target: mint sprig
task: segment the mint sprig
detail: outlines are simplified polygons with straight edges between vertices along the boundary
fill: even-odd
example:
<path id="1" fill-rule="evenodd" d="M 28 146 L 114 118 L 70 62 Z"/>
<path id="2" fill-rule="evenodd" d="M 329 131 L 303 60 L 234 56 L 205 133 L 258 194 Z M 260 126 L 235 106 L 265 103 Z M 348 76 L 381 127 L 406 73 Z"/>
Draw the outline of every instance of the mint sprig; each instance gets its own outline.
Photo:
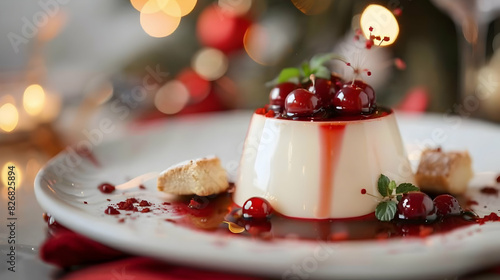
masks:
<path id="1" fill-rule="evenodd" d="M 282 83 L 287 82 L 292 82 L 297 84 L 300 82 L 304 83 L 308 81 L 311 75 L 313 75 L 317 78 L 331 79 L 331 72 L 324 64 L 329 61 L 335 59 L 344 61 L 345 59 L 337 54 L 333 53 L 327 53 L 313 56 L 310 61 L 306 61 L 302 63 L 300 67 L 291 67 L 285 68 L 279 73 L 278 77 L 266 84 L 272 86 Z"/>
<path id="2" fill-rule="evenodd" d="M 401 200 L 403 194 L 414 191 L 420 191 L 420 189 L 414 185 L 410 183 L 402 183 L 397 185 L 395 181 L 390 179 L 382 173 L 378 180 L 377 184 L 377 188 L 382 198 L 375 210 L 375 215 L 378 220 L 383 221 L 390 221 L 394 218 L 397 211 L 397 204 L 399 200 Z"/>

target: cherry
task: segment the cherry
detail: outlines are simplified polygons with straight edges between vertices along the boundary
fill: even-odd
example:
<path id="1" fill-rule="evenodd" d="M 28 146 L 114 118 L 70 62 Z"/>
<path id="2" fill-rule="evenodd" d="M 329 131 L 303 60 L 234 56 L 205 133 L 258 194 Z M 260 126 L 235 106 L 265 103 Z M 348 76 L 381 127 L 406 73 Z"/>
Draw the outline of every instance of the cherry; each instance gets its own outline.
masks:
<path id="1" fill-rule="evenodd" d="M 372 111 L 370 99 L 367 93 L 364 89 L 360 87 L 355 84 L 348 83 L 343 86 L 334 96 L 332 102 L 333 107 L 339 112 L 346 115 L 364 114 L 371 113 Z"/>
<path id="2" fill-rule="evenodd" d="M 332 83 L 330 80 L 321 78 L 312 78 L 312 82 L 309 85 L 307 89 L 312 93 L 316 95 L 320 101 L 320 102 L 323 107 L 326 107 L 330 106 L 331 100 L 332 97 L 335 92 L 334 88 L 332 88 Z"/>
<path id="3" fill-rule="evenodd" d="M 403 195 L 397 206 L 397 211 L 399 219 L 410 220 L 425 220 L 423 219 L 432 220 L 435 218 L 434 209 L 434 204 L 431 198 L 427 194 L 420 192 L 410 192 Z"/>
<path id="4" fill-rule="evenodd" d="M 344 81 L 340 75 L 336 73 L 332 73 L 331 75 L 331 79 L 330 80 L 332 84 L 332 89 L 333 87 L 334 92 L 336 92 L 342 88 L 344 84 Z"/>
<path id="5" fill-rule="evenodd" d="M 364 82 L 365 81 L 359 80 L 355 80 L 354 83 L 357 86 L 361 88 L 365 91 L 368 96 L 369 101 L 370 105 L 369 106 L 374 109 L 376 106 L 376 97 L 374 89 L 369 85 Z"/>
<path id="6" fill-rule="evenodd" d="M 243 204 L 242 210 L 242 214 L 243 218 L 250 219 L 262 219 L 266 218 L 271 214 L 272 210 L 270 203 L 266 200 L 260 197 L 253 197 L 249 199 Z"/>
<path id="7" fill-rule="evenodd" d="M 448 194 L 443 194 L 434 198 L 433 202 L 436 209 L 436 213 L 438 216 L 453 215 L 457 215 L 461 214 L 462 210 L 456 198 Z"/>
<path id="8" fill-rule="evenodd" d="M 319 100 L 318 96 L 303 88 L 299 88 L 294 90 L 286 97 L 285 104 L 285 109 L 288 115 L 295 116 L 309 116 L 315 113 L 321 108 L 321 104 Z"/>
<path id="9" fill-rule="evenodd" d="M 269 95 L 270 103 L 270 109 L 281 111 L 284 107 L 285 100 L 288 94 L 292 91 L 297 88 L 297 85 L 293 83 L 289 82 L 285 82 L 280 84 L 279 84 L 272 88 Z"/>

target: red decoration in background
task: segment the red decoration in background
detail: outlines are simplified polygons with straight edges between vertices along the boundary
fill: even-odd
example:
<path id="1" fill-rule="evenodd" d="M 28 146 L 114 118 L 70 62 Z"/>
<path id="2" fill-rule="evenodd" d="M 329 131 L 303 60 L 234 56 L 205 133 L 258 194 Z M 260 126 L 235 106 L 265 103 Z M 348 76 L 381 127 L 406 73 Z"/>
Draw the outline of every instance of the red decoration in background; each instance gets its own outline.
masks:
<path id="1" fill-rule="evenodd" d="M 223 106 L 219 97 L 215 91 L 211 90 L 207 97 L 200 102 L 190 105 L 187 106 L 178 113 L 178 115 L 187 114 L 199 113 L 217 111 L 221 111 L 226 109 L 228 109 Z"/>
<path id="2" fill-rule="evenodd" d="M 221 8 L 215 4 L 206 8 L 199 16 L 197 24 L 197 36 L 201 43 L 206 46 L 216 48 L 226 53 L 243 48 L 243 38 L 246 31 L 251 24 L 249 20 L 243 17 L 235 15 L 229 11 Z"/>
<path id="3" fill-rule="evenodd" d="M 188 90 L 190 95 L 191 102 L 197 102 L 201 101 L 207 97 L 210 92 L 211 87 L 210 82 L 206 80 L 195 72 L 195 71 L 190 68 L 186 68 L 179 73 L 176 78 L 178 80 L 184 84 Z"/>
<path id="4" fill-rule="evenodd" d="M 398 110 L 409 112 L 425 112 L 428 106 L 429 100 L 428 90 L 422 87 L 418 87 L 410 90 L 401 102 L 397 107 Z"/>

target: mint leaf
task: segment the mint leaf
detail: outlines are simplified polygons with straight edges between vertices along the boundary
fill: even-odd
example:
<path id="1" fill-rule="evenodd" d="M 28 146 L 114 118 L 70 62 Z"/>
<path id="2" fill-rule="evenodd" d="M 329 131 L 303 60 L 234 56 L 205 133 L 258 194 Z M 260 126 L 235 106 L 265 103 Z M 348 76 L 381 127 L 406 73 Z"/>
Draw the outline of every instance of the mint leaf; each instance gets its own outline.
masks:
<path id="1" fill-rule="evenodd" d="M 389 190 L 389 185 L 390 181 L 388 177 L 382 174 L 381 174 L 378 180 L 378 190 L 380 194 L 384 197 L 390 195 Z"/>
<path id="2" fill-rule="evenodd" d="M 387 201 L 383 201 L 378 204 L 375 211 L 375 215 L 378 220 L 383 221 L 391 221 L 395 216 L 397 209 L 397 203 L 394 201 L 391 200 Z"/>
<path id="3" fill-rule="evenodd" d="M 401 183 L 396 189 L 396 193 L 399 194 L 404 194 L 413 191 L 420 191 L 420 189 L 412 184 L 410 183 Z"/>
<path id="4" fill-rule="evenodd" d="M 389 195 L 390 193 L 391 195 L 396 188 L 396 186 L 397 186 L 395 181 L 393 180 L 391 180 L 388 186 L 389 191 Z"/>
<path id="5" fill-rule="evenodd" d="M 317 69 L 322 66 L 323 66 L 324 63 L 333 59 L 343 59 L 342 57 L 336 54 L 332 53 L 329 53 L 325 54 L 319 54 L 312 57 L 309 64 L 312 69 Z"/>
<path id="6" fill-rule="evenodd" d="M 302 76 L 306 78 L 310 78 L 309 77 L 312 73 L 312 71 L 309 64 L 307 62 L 303 62 L 301 66 Z"/>
<path id="7" fill-rule="evenodd" d="M 288 68 L 284 68 L 279 74 L 277 82 L 278 84 L 286 82 L 293 82 L 298 83 L 298 80 L 300 76 L 300 70 L 297 68 L 292 67 Z"/>
<path id="8" fill-rule="evenodd" d="M 330 80 L 331 78 L 331 72 L 328 68 L 324 66 L 321 66 L 316 69 L 313 69 L 314 74 L 316 77 L 317 78 L 321 78 Z"/>

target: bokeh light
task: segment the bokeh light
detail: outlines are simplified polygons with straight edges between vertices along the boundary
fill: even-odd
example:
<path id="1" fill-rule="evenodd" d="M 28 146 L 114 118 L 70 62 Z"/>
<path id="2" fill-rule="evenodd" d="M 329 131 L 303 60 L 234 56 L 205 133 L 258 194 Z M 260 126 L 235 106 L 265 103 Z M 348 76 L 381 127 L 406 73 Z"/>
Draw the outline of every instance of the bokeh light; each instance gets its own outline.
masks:
<path id="1" fill-rule="evenodd" d="M 320 14 L 326 11 L 334 1 L 330 0 L 292 0 L 292 2 L 296 8 L 300 10 L 303 13 L 307 15 L 315 15 Z"/>
<path id="2" fill-rule="evenodd" d="M 223 76 L 226 72 L 228 68 L 228 59 L 226 55 L 222 52 L 216 49 L 210 48 L 203 48 L 197 52 L 194 56 L 192 60 L 192 67 L 197 73 L 208 81 L 212 81 L 217 79 Z"/>
<path id="3" fill-rule="evenodd" d="M 158 0 L 149 1 L 142 7 L 140 15 L 140 20 L 141 26 L 146 33 L 151 36 L 159 38 L 167 36 L 171 34 L 176 30 L 180 23 L 181 17 L 181 11 L 179 6 L 176 1 Z"/>
<path id="4" fill-rule="evenodd" d="M 243 46 L 243 38 L 245 33 L 250 25 L 250 21 L 244 17 L 238 16 L 230 12 L 225 11 L 217 5 L 211 5 L 204 9 L 198 18 L 197 25 L 197 35 L 200 42 L 205 46 L 215 48 L 227 53 L 232 51 L 241 49 Z"/>
<path id="5" fill-rule="evenodd" d="M 4 103 L 0 108 L 0 129 L 1 129 L 6 132 L 10 132 L 12 131 L 17 127 L 19 119 L 19 114 L 17 108 L 11 103 Z"/>
<path id="6" fill-rule="evenodd" d="M 250 9 L 252 5 L 252 0 L 218 0 L 218 4 L 221 9 L 225 12 L 227 12 L 231 13 L 235 15 L 243 15 L 247 13 Z"/>
<path id="7" fill-rule="evenodd" d="M 364 36 L 368 39 L 370 35 L 370 27 L 373 27 L 372 35 L 379 36 L 381 37 L 381 40 L 373 40 L 376 45 L 385 46 L 390 45 L 395 42 L 398 36 L 399 32 L 399 25 L 393 13 L 389 10 L 381 5 L 371 4 L 365 8 L 360 18 L 360 26 Z M 389 41 L 383 41 L 380 45 L 380 41 L 385 37 L 389 37 Z"/>
<path id="8" fill-rule="evenodd" d="M 130 0 L 130 1 L 132 5 L 136 10 L 140 12 L 144 6 L 149 0 Z"/>
<path id="9" fill-rule="evenodd" d="M 25 110 L 29 115 L 34 116 L 38 115 L 44 107 L 45 103 L 45 98 L 46 98 L 44 90 L 39 84 L 34 84 L 27 87 L 24 92 L 23 97 L 23 106 Z"/>
<path id="10" fill-rule="evenodd" d="M 40 121 L 45 122 L 50 122 L 54 120 L 59 114 L 61 110 L 62 102 L 61 97 L 58 95 L 54 94 L 50 94 L 50 92 L 46 92 L 46 99 L 45 104 L 46 104 L 43 108 L 42 112 L 37 117 Z"/>
<path id="11" fill-rule="evenodd" d="M 174 114 L 180 112 L 187 104 L 189 100 L 189 94 L 188 90 L 183 83 L 177 80 L 172 80 L 163 85 L 157 92 L 155 96 L 154 103 L 156 108 L 161 112 L 165 114 Z"/>
<path id="12" fill-rule="evenodd" d="M 189 68 L 182 70 L 177 76 L 176 79 L 184 84 L 188 90 L 190 95 L 190 99 L 194 102 L 199 102 L 204 99 L 209 95 L 211 87 L 210 82 L 205 79 L 198 74 L 193 70 Z"/>
<path id="13" fill-rule="evenodd" d="M 253 24 L 246 32 L 244 38 L 244 47 L 246 51 L 250 58 L 256 62 L 263 65 L 268 65 L 269 63 L 267 62 L 266 55 L 267 50 L 266 46 L 266 42 L 270 39 L 265 28 L 257 24 Z"/>
<path id="14" fill-rule="evenodd" d="M 197 3 L 197 0 L 177 0 L 177 2 L 180 8 L 181 14 L 180 16 L 185 16 L 191 12 L 193 10 Z"/>

